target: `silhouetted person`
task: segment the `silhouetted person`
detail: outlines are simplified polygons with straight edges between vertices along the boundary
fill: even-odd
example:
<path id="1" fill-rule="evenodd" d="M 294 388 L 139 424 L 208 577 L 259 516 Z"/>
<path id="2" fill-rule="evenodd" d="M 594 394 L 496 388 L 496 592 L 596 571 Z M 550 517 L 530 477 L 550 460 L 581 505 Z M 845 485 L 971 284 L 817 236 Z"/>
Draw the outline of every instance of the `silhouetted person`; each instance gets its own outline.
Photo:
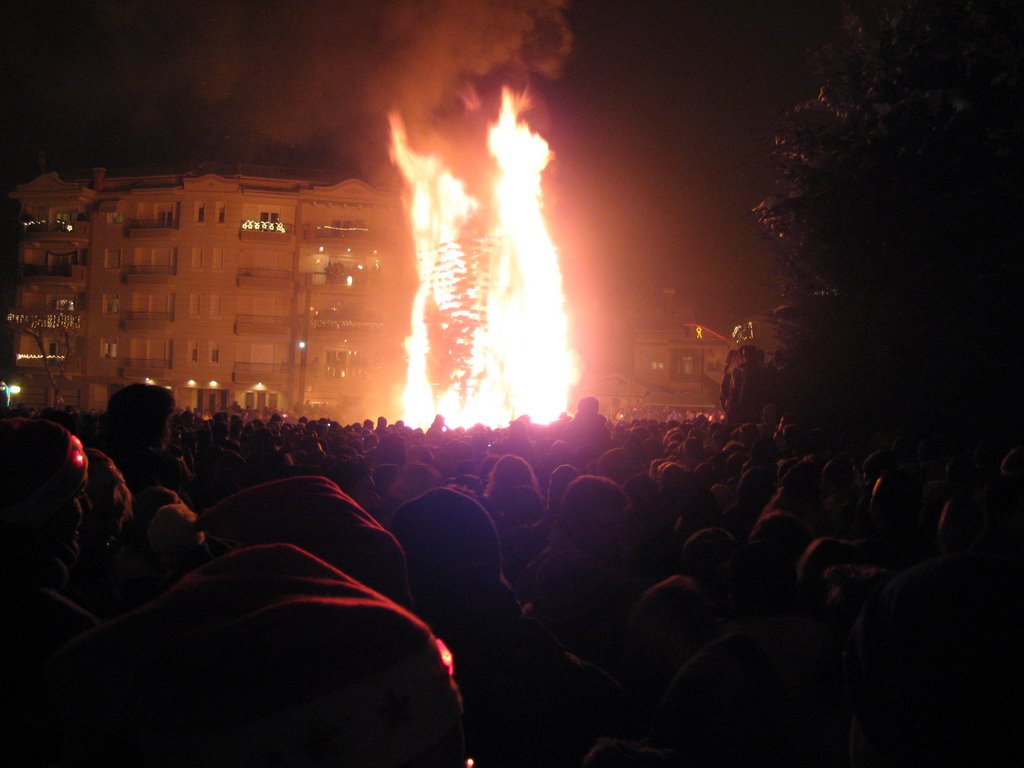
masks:
<path id="1" fill-rule="evenodd" d="M 617 730 L 623 713 L 621 690 L 601 671 L 568 654 L 540 622 L 523 617 L 519 603 L 504 578 L 498 534 L 485 509 L 469 496 L 448 488 L 438 488 L 400 506 L 392 520 L 392 530 L 406 552 L 415 610 L 450 646 L 455 659 L 455 676 L 464 697 L 467 752 L 481 765 L 512 768 L 520 766 L 561 766 L 577 764 L 597 736 Z"/>
<path id="2" fill-rule="evenodd" d="M 12 765 L 38 766 L 54 764 L 56 733 L 48 710 L 49 702 L 43 674 L 44 661 L 66 641 L 95 625 L 98 619 L 62 594 L 78 555 L 77 534 L 82 515 L 81 500 L 87 477 L 88 459 L 79 440 L 58 424 L 42 419 L 13 418 L 0 421 L 0 603 L 3 607 L 3 629 L 0 633 L 0 700 L 6 705 L 0 728 L 3 761 Z"/>
<path id="3" fill-rule="evenodd" d="M 153 385 L 130 384 L 111 396 L 107 409 L 105 423 L 106 438 L 105 451 L 121 471 L 133 494 L 151 486 L 163 486 L 183 494 L 190 474 L 182 459 L 168 450 L 171 433 L 170 428 L 175 406 L 172 395 L 165 388 Z"/>
<path id="4" fill-rule="evenodd" d="M 730 395 L 727 416 L 728 423 L 734 425 L 759 421 L 764 407 L 770 399 L 772 384 L 772 372 L 764 362 L 762 352 L 752 345 L 744 345 L 740 350 L 740 363 L 731 371 Z"/>
<path id="5" fill-rule="evenodd" d="M 880 766 L 986 766 L 996 768 L 1020 765 L 1020 698 L 1024 685 L 1024 569 L 1022 561 L 993 555 L 968 553 L 934 558 L 898 574 L 869 599 L 850 635 L 845 656 L 847 687 L 855 718 L 851 731 L 851 764 L 856 768 Z"/>
<path id="6" fill-rule="evenodd" d="M 606 418 L 599 413 L 599 401 L 593 397 L 586 397 L 579 400 L 576 414 L 566 426 L 564 439 L 569 444 L 574 465 L 581 471 L 586 471 L 588 462 L 599 456 L 610 447 L 610 433 Z"/>

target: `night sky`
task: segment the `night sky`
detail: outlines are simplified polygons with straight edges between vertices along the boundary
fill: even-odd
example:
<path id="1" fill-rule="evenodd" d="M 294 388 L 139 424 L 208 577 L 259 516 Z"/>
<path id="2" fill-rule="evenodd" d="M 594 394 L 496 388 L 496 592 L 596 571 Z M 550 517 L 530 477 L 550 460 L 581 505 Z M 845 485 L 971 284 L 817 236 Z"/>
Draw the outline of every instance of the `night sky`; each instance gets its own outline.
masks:
<path id="1" fill-rule="evenodd" d="M 471 184 L 482 163 L 467 147 L 483 147 L 484 130 L 496 114 L 502 84 L 528 89 L 535 107 L 525 118 L 548 140 L 556 156 L 546 180 L 553 233 L 561 251 L 575 323 L 594 344 L 604 320 L 623 307 L 649 303 L 669 286 L 703 323 L 724 332 L 772 307 L 768 246 L 747 214 L 773 187 L 767 159 L 772 134 L 785 110 L 818 92 L 809 54 L 836 36 L 841 18 L 841 0 L 639 0 L 467 0 L 276 3 L 184 0 L 180 2 L 25 4 L 7 15 L 4 34 L 4 185 L 7 190 L 34 177 L 41 166 L 63 173 L 102 165 L 110 169 L 183 161 L 235 161 L 333 170 L 396 189 L 399 181 L 388 160 L 387 111 L 400 110 L 415 145 L 444 152 Z"/>

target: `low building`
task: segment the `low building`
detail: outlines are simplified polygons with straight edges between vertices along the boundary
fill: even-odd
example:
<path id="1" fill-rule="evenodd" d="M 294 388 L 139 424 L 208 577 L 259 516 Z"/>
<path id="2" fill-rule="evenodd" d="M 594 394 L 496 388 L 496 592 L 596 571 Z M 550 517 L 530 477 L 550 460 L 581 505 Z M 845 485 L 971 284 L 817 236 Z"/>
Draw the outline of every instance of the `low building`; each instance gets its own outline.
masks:
<path id="1" fill-rule="evenodd" d="M 631 370 L 595 375 L 585 375 L 577 388 L 577 396 L 597 396 L 603 413 L 611 420 L 650 418 L 662 420 L 705 414 L 712 418 L 720 416 L 720 389 L 727 353 L 736 345 L 718 332 L 696 321 L 692 313 L 675 305 L 673 292 L 667 291 L 661 302 L 634 313 L 622 335 L 631 355 Z"/>

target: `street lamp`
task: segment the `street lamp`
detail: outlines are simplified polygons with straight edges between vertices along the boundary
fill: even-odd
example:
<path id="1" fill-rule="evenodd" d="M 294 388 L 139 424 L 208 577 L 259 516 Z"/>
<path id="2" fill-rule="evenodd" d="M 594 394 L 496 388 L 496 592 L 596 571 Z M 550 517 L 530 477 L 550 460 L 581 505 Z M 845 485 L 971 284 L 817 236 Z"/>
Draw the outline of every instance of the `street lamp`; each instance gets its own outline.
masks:
<path id="1" fill-rule="evenodd" d="M 307 344 L 305 340 L 299 340 L 298 345 L 300 352 L 299 381 L 299 397 L 296 409 L 302 412 L 304 412 L 306 380 L 307 358 Z"/>

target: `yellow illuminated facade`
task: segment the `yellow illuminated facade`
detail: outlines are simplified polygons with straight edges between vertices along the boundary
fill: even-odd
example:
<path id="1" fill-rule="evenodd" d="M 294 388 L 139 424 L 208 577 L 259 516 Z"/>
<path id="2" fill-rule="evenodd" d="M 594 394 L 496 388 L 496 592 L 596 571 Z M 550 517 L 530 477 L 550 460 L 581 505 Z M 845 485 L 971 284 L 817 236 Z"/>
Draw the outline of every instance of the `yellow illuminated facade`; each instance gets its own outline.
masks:
<path id="1" fill-rule="evenodd" d="M 129 383 L 146 382 L 171 388 L 179 407 L 210 411 L 238 406 L 331 415 L 348 420 L 386 413 L 405 372 L 401 348 L 408 325 L 412 265 L 399 195 L 358 181 L 254 166 L 205 166 L 171 173 L 122 173 L 97 169 L 83 178 L 46 173 L 10 193 L 21 204 L 20 280 L 10 325 L 15 329 L 15 371 L 25 405 L 56 405 L 57 393 L 46 367 L 60 371 L 59 388 L 63 404 L 102 411 L 112 393 Z M 47 325 L 50 320 L 63 331 L 63 343 Z"/>

